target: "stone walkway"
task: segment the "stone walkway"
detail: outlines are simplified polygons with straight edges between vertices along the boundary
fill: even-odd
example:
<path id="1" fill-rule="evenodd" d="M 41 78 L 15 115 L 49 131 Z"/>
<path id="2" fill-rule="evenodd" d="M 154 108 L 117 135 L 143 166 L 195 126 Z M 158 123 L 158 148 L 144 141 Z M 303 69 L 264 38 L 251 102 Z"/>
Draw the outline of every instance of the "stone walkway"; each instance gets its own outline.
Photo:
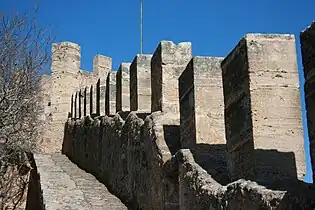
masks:
<path id="1" fill-rule="evenodd" d="M 116 210 L 127 209 L 127 207 L 115 196 L 110 193 L 105 186 L 101 183 L 92 175 L 82 170 L 70 161 L 66 156 L 59 154 L 46 155 L 40 154 L 34 155 L 36 162 L 39 175 L 40 173 L 41 186 L 43 193 L 43 198 L 46 210 L 98 210 Z"/>

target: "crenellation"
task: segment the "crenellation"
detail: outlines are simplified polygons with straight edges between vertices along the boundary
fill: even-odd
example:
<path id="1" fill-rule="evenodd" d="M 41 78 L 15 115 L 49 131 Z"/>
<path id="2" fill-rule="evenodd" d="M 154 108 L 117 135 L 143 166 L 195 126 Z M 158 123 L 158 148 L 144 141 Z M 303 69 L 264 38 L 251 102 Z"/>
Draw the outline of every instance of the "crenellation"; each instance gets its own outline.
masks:
<path id="1" fill-rule="evenodd" d="M 84 116 L 85 116 L 84 112 L 85 108 L 84 99 L 85 98 L 84 93 L 84 88 L 81 88 L 79 91 L 79 118 L 83 117 Z"/>
<path id="2" fill-rule="evenodd" d="M 41 151 L 46 152 L 60 151 L 63 138 L 63 130 L 64 128 L 63 123 L 68 117 L 69 110 L 71 110 L 71 97 L 74 91 L 94 84 L 95 85 L 98 80 L 103 78 L 103 84 L 105 84 L 106 76 L 107 73 L 111 68 L 112 63 L 111 58 L 100 55 L 94 56 L 93 63 L 94 72 L 88 72 L 81 69 L 81 47 L 77 44 L 70 42 L 61 42 L 52 44 L 52 58 L 50 82 L 45 82 L 47 79 L 42 79 L 43 85 L 46 93 L 44 97 L 43 107 L 45 111 L 45 117 L 43 114 L 42 117 L 46 122 L 50 121 L 48 125 L 43 127 L 42 131 L 43 133 L 40 145 Z M 77 105 L 77 109 L 83 107 L 84 102 Z M 75 118 L 79 118 L 79 113 L 73 112 L 73 115 L 77 114 Z M 105 103 L 103 100 L 104 113 L 105 111 Z M 80 111 L 80 116 L 84 114 L 82 109 L 82 114 Z"/>
<path id="3" fill-rule="evenodd" d="M 84 93 L 84 116 L 90 116 L 90 91 L 91 87 L 87 86 L 86 88 L 85 86 Z"/>
<path id="4" fill-rule="evenodd" d="M 181 144 L 182 148 L 191 148 L 198 144 L 225 144 L 224 117 L 224 108 L 222 84 L 222 77 L 220 63 L 224 58 L 213 57 L 195 56 L 191 60 L 182 74 L 179 79 L 180 118 Z"/>
<path id="5" fill-rule="evenodd" d="M 285 180 L 303 179 L 305 172 L 304 146 L 298 80 L 298 76 L 294 36 L 285 34 L 249 34 L 244 37 L 233 51 L 223 60 L 221 65 L 222 69 L 224 100 L 225 106 L 225 124 L 229 161 L 229 168 L 232 180 L 236 180 L 240 178 L 253 179 L 265 182 L 272 182 L 278 179 Z M 264 157 L 260 155 L 260 150 L 270 150 L 275 149 L 280 152 L 287 153 L 286 162 L 276 161 L 275 156 Z"/>
<path id="6" fill-rule="evenodd" d="M 111 71 L 108 75 L 106 82 L 106 89 L 105 110 L 105 114 L 108 116 L 115 115 L 116 113 L 116 73 L 118 72 L 114 71 Z"/>
<path id="7" fill-rule="evenodd" d="M 79 71 L 81 63 L 81 50 L 80 46 L 74 43 L 70 42 L 61 42 L 59 43 L 53 43 L 52 48 L 52 64 L 51 68 L 52 74 L 58 74 L 68 72 L 73 74 L 77 74 L 77 71 Z"/>
<path id="8" fill-rule="evenodd" d="M 181 74 L 184 70 L 192 57 L 192 48 L 190 42 L 184 42 L 177 45 L 170 41 L 161 41 L 159 45 L 153 55 L 151 62 L 151 89 L 152 93 L 151 98 L 151 112 L 160 111 L 167 113 L 171 113 L 179 116 L 178 86 L 178 79 Z"/>
<path id="9" fill-rule="evenodd" d="M 134 59 L 130 67 L 130 110 L 133 111 L 141 111 L 149 113 L 151 112 L 151 61 L 152 55 L 144 54 L 138 54 Z"/>
<path id="10" fill-rule="evenodd" d="M 79 91 L 76 91 L 75 94 L 75 119 L 81 118 L 80 117 L 80 106 L 79 97 L 80 99 L 79 95 Z"/>
<path id="11" fill-rule="evenodd" d="M 97 89 L 96 85 L 91 85 L 90 92 L 90 114 L 92 115 L 96 115 L 97 113 Z"/>
<path id="12" fill-rule="evenodd" d="M 106 105 L 106 101 L 105 103 L 106 97 L 106 79 L 105 82 L 103 85 L 101 83 L 100 90 L 100 116 L 104 116 L 105 115 Z"/>
<path id="13" fill-rule="evenodd" d="M 71 118 L 75 118 L 75 94 L 72 94 L 71 99 Z"/>
<path id="14" fill-rule="evenodd" d="M 121 63 L 118 70 L 116 74 L 116 112 L 123 111 L 130 111 L 130 67 L 131 63 Z"/>
<path id="15" fill-rule="evenodd" d="M 99 79 L 96 84 L 96 92 L 95 96 L 96 110 L 96 115 L 99 116 L 100 116 L 100 84 L 101 86 L 100 81 L 100 79 Z"/>
<path id="16" fill-rule="evenodd" d="M 108 74 L 112 69 L 112 58 L 102 55 L 95 55 L 93 59 L 93 73 L 94 73 L 99 76 L 99 77 L 104 79 L 104 81 L 105 81 Z"/>
<path id="17" fill-rule="evenodd" d="M 136 55 L 132 63 L 122 63 L 117 71 L 113 70 L 111 58 L 100 55 L 95 56 L 93 60 L 93 73 L 80 69 L 80 48 L 77 44 L 65 42 L 52 45 L 57 54 L 53 55 L 52 76 L 42 78 L 43 90 L 41 94 L 44 112 L 41 116 L 45 122 L 44 142 L 42 146 L 47 153 L 56 152 L 61 148 L 60 139 L 64 139 L 63 148 L 70 159 L 102 182 L 108 184 L 116 194 L 133 209 L 167 209 L 212 208 L 233 209 L 237 207 L 241 209 L 309 209 L 302 206 L 315 206 L 311 195 L 315 195 L 315 191 L 302 183 L 305 172 L 305 159 L 298 70 L 294 34 L 246 34 L 226 57 L 192 56 L 192 47 L 190 42 L 175 44 L 170 41 L 161 41 L 153 55 Z M 305 95 L 312 164 L 315 164 L 315 138 L 313 126 L 315 121 L 315 103 L 313 91 L 315 74 L 315 22 L 301 34 L 301 43 L 305 82 Z M 70 110 L 72 119 L 67 119 Z"/>

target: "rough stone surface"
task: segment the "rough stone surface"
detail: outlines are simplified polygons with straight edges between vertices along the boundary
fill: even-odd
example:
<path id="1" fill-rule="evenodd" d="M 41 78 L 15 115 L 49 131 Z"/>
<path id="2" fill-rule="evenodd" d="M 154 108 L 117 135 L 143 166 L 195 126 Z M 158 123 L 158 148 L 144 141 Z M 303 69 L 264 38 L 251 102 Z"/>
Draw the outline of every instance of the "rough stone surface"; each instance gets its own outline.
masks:
<path id="1" fill-rule="evenodd" d="M 92 115 L 96 115 L 98 110 L 97 109 L 97 102 L 98 104 L 97 97 L 97 86 L 96 84 L 92 84 L 90 87 L 90 114 Z"/>
<path id="2" fill-rule="evenodd" d="M 179 79 L 179 90 L 181 131 L 181 146 L 184 148 L 190 148 L 198 144 L 225 144 L 224 115 L 223 88 L 222 90 L 222 77 L 220 63 L 224 58 L 206 57 L 197 56 L 192 58 L 192 59 Z"/>
<path id="3" fill-rule="evenodd" d="M 81 111 L 80 108 L 80 91 L 76 91 L 75 94 L 75 98 L 76 96 L 75 101 L 75 118 L 79 118 L 81 117 L 80 114 L 81 114 L 80 111 Z"/>
<path id="4" fill-rule="evenodd" d="M 85 92 L 84 88 L 81 88 L 79 92 L 79 118 L 80 118 L 86 115 L 85 110 L 85 105 L 84 101 L 85 99 L 84 90 Z"/>
<path id="5" fill-rule="evenodd" d="M 106 82 L 106 87 L 105 104 L 105 114 L 109 116 L 110 115 L 115 115 L 116 111 L 116 74 L 117 72 L 112 71 L 108 74 Z"/>
<path id="6" fill-rule="evenodd" d="M 151 61 L 152 55 L 143 55 L 145 54 L 140 55 L 138 54 L 134 59 L 130 67 L 130 110 L 133 111 L 151 112 Z"/>
<path id="7" fill-rule="evenodd" d="M 314 188 L 306 184 L 302 184 L 298 186 L 293 190 L 285 191 L 280 191 L 268 189 L 254 182 L 246 181 L 242 179 L 223 186 L 218 183 L 202 168 L 194 161 L 193 154 L 187 149 L 178 151 L 172 161 L 177 164 L 175 168 L 178 170 L 179 191 L 179 205 L 181 210 L 202 209 L 225 210 L 248 209 L 277 209 L 281 210 L 290 209 L 313 209 L 315 205 L 314 199 L 311 197 L 315 195 Z"/>
<path id="8" fill-rule="evenodd" d="M 127 209 L 127 207 L 115 196 L 111 194 L 105 186 L 98 181 L 92 175 L 87 173 L 71 162 L 66 156 L 59 154 L 36 154 L 34 156 L 39 174 L 43 199 L 44 206 L 45 210 L 68 209 Z"/>
<path id="9" fill-rule="evenodd" d="M 126 111 L 122 108 L 116 110 L 117 104 L 123 105 L 123 97 L 118 100 L 119 87 L 123 91 L 123 86 L 115 83 L 122 78 L 108 67 L 111 62 L 110 58 L 102 57 L 95 58 L 93 74 L 79 69 L 78 46 L 72 43 L 60 45 L 58 49 L 62 59 L 52 64 L 56 67 L 53 74 L 63 68 L 68 69 L 65 74 L 70 76 L 63 80 L 64 74 L 60 72 L 59 85 L 55 80 L 55 76 L 43 77 L 43 90 L 42 98 L 44 111 L 42 115 L 44 136 L 51 135 L 51 139 L 42 141 L 42 146 L 51 152 L 60 147 L 58 138 L 63 136 L 62 153 L 81 168 L 95 176 L 102 183 L 85 178 L 92 176 L 87 173 L 75 173 L 79 170 L 61 155 L 41 155 L 37 161 L 41 164 L 38 171 L 33 170 L 34 178 L 30 183 L 40 183 L 41 187 L 46 190 L 41 198 L 39 189 L 31 196 L 39 201 L 60 196 L 67 198 L 48 202 L 49 205 L 67 205 L 68 200 L 73 200 L 71 204 L 94 209 L 92 205 L 104 204 L 104 199 L 98 199 L 109 191 L 114 194 L 130 209 L 226 209 L 268 209 L 272 210 L 315 209 L 315 190 L 313 186 L 301 182 L 305 169 L 300 102 L 294 37 L 290 35 L 272 34 L 247 34 L 221 63 L 221 73 L 219 69 L 221 58 L 209 57 L 192 57 L 190 43 L 176 44 L 162 40 L 151 59 L 149 55 L 137 56 L 130 67 L 130 77 L 129 90 L 130 104 L 136 111 Z M 301 34 L 304 70 L 306 81 L 305 87 L 309 126 L 312 125 L 312 91 L 313 26 Z M 79 187 L 82 180 L 85 186 L 95 187 L 88 195 L 85 187 Z M 60 195 L 54 192 L 55 188 L 61 191 Z M 84 89 L 83 100 L 79 97 Z M 312 138 L 312 128 L 308 131 Z M 47 188 L 50 184 L 57 187 Z M 149 98 L 148 91 L 153 92 Z M 99 185 L 106 189 L 101 191 Z M 79 116 L 78 109 L 83 111 Z M 311 137 L 311 152 L 313 144 Z M 91 204 L 94 199 L 99 200 Z M 48 198 L 49 193 L 54 195 Z M 63 94 L 67 95 L 67 101 Z"/>
<path id="10" fill-rule="evenodd" d="M 94 63 L 94 72 L 87 72 L 80 69 L 81 48 L 77 44 L 69 42 L 63 42 L 59 43 L 54 43 L 52 47 L 52 53 L 51 76 L 45 76 L 42 80 L 42 90 L 40 95 L 42 95 L 42 105 L 45 113 L 41 117 L 42 121 L 43 121 L 39 127 L 41 134 L 38 149 L 42 152 L 49 153 L 60 152 L 63 138 L 64 123 L 67 119 L 71 108 L 71 95 L 80 88 L 84 88 L 93 84 L 96 84 L 97 80 L 101 78 L 104 84 L 108 72 L 112 67 L 112 63 L 111 58 L 99 55 L 95 56 L 93 63 Z"/>
<path id="11" fill-rule="evenodd" d="M 116 112 L 123 111 L 130 111 L 130 67 L 131 63 L 121 63 L 116 75 Z"/>
<path id="12" fill-rule="evenodd" d="M 240 180 L 227 184 L 221 184 L 211 171 L 213 165 L 208 161 L 210 157 L 203 154 L 195 149 L 188 149 L 180 150 L 175 146 L 174 142 L 179 133 L 179 129 L 171 130 L 172 124 L 176 124 L 176 120 L 171 120 L 161 112 L 156 112 L 144 118 L 140 113 L 131 112 L 125 121 L 117 114 L 112 118 L 107 116 L 93 119 L 89 117 L 76 121 L 69 119 L 66 126 L 64 148 L 67 148 L 66 154 L 81 167 L 95 175 L 100 180 L 131 209 L 222 209 L 226 210 L 243 209 L 313 209 L 315 205 L 315 189 L 309 185 L 302 183 L 291 183 L 286 190 L 276 190 L 270 189 L 251 181 Z M 178 151 L 172 157 L 172 150 Z M 177 138 L 177 142 L 181 141 Z"/>
<path id="13" fill-rule="evenodd" d="M 242 39 L 230 54 L 226 57 L 222 63 L 222 68 L 225 111 L 225 121 L 226 135 L 229 158 L 228 162 L 232 180 L 236 180 L 240 178 L 244 178 L 261 182 L 267 182 L 302 179 L 305 173 L 305 163 L 304 146 L 300 100 L 298 71 L 296 58 L 295 39 L 293 35 L 281 34 L 248 34 Z"/>
<path id="14" fill-rule="evenodd" d="M 84 116 L 90 115 L 90 87 L 85 87 L 84 90 Z"/>
<path id="15" fill-rule="evenodd" d="M 314 92 L 315 82 L 315 22 L 313 22 L 312 25 L 302 32 L 301 31 L 300 37 L 302 57 L 302 61 L 304 68 L 304 74 L 305 82 L 304 87 L 305 95 L 305 99 L 308 128 L 308 132 L 310 144 L 311 162 L 313 166 L 313 181 L 315 176 L 315 132 L 315 98 Z"/>
<path id="16" fill-rule="evenodd" d="M 153 55 L 151 62 L 151 89 L 152 93 L 151 108 L 151 112 L 158 111 L 162 111 L 166 113 L 171 113 L 178 116 L 178 120 L 179 118 L 178 79 L 181 74 L 185 69 L 192 56 L 192 48 L 190 42 L 184 42 L 177 45 L 170 41 L 161 41 L 159 45 Z"/>
<path id="17" fill-rule="evenodd" d="M 171 190 L 173 182 L 167 180 L 164 176 L 163 164 L 172 157 L 170 149 L 177 151 L 179 143 L 179 125 L 176 126 L 177 120 L 170 119 L 165 115 L 159 112 L 153 114 L 147 117 L 145 113 L 135 112 L 131 112 L 127 117 L 125 122 L 118 113 L 113 117 L 104 116 L 95 118 L 87 117 L 80 120 L 68 120 L 65 128 L 64 153 L 79 166 L 92 173 L 105 184 L 132 209 L 138 207 L 142 209 L 173 209 L 178 206 L 176 191 Z"/>

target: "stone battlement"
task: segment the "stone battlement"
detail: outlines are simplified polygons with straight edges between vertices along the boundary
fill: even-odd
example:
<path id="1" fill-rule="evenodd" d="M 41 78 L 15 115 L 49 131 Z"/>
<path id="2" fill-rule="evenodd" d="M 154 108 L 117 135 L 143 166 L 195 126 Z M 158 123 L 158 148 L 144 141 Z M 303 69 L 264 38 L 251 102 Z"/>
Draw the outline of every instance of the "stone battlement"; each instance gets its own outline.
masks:
<path id="1" fill-rule="evenodd" d="M 52 54 L 51 75 L 49 76 L 45 75 L 42 80 L 42 89 L 41 93 L 42 97 L 42 103 L 43 113 L 41 117 L 42 121 L 41 125 L 40 125 L 42 133 L 39 146 L 41 151 L 50 153 L 51 152 L 61 152 L 61 143 L 63 138 L 64 122 L 67 120 L 72 98 L 71 97 L 74 91 L 81 89 L 87 86 L 95 85 L 99 79 L 103 84 L 108 73 L 112 68 L 112 58 L 101 55 L 96 55 L 93 60 L 93 72 L 89 72 L 82 70 L 80 65 L 81 61 L 81 49 L 79 45 L 71 42 L 62 42 L 52 44 Z"/>
<path id="2" fill-rule="evenodd" d="M 290 202 L 299 196 L 289 191 L 295 187 L 303 194 L 307 192 L 300 189 L 306 171 L 298 70 L 294 34 L 259 34 L 245 35 L 226 57 L 192 56 L 192 43 L 186 42 L 176 44 L 170 41 L 161 41 L 154 52 L 148 55 L 136 55 L 131 63 L 122 63 L 117 71 L 112 70 L 110 58 L 99 55 L 94 58 L 94 71 L 90 73 L 80 70 L 80 47 L 74 43 L 64 42 L 53 45 L 53 57 L 51 82 L 47 82 L 47 77 L 43 78 L 45 118 L 43 116 L 44 134 L 41 146 L 45 152 L 56 152 L 61 151 L 81 167 L 92 173 L 109 186 L 125 202 L 140 209 L 193 209 L 196 204 L 202 210 L 206 205 L 197 195 L 202 195 L 204 201 L 215 209 L 234 209 L 225 202 L 231 201 L 237 206 L 249 206 L 245 209 L 255 209 L 259 207 L 270 209 L 291 209 L 305 204 L 310 198 L 305 196 Z M 311 148 L 312 164 L 315 163 L 314 136 L 313 127 L 315 107 L 313 102 L 312 85 L 315 68 L 315 27 L 314 22 L 311 27 L 301 33 L 301 42 L 305 80 L 305 87 L 308 123 Z M 243 195 L 237 194 L 250 185 L 254 194 L 260 197 L 257 202 Z M 230 198 L 231 196 L 241 196 L 244 204 Z M 309 195 L 315 193 L 310 189 Z M 264 193 L 271 195 L 266 197 Z"/>

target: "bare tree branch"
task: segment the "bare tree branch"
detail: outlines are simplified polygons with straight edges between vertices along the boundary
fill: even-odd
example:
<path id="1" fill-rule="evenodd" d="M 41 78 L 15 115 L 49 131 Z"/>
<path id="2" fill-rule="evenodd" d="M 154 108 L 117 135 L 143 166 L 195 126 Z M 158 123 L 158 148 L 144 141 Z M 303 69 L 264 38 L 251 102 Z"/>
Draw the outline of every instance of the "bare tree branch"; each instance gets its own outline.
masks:
<path id="1" fill-rule="evenodd" d="M 38 26 L 36 22 L 36 15 L 39 7 L 35 7 L 34 11 L 28 12 L 22 15 L 17 13 L 7 14 L 0 14 L 0 210 L 5 209 L 18 209 L 25 193 L 28 181 L 28 174 L 30 167 L 26 153 L 31 152 L 35 149 L 38 132 L 39 117 L 42 111 L 40 100 L 40 81 L 43 70 L 48 61 L 48 48 L 52 40 L 48 31 Z"/>

